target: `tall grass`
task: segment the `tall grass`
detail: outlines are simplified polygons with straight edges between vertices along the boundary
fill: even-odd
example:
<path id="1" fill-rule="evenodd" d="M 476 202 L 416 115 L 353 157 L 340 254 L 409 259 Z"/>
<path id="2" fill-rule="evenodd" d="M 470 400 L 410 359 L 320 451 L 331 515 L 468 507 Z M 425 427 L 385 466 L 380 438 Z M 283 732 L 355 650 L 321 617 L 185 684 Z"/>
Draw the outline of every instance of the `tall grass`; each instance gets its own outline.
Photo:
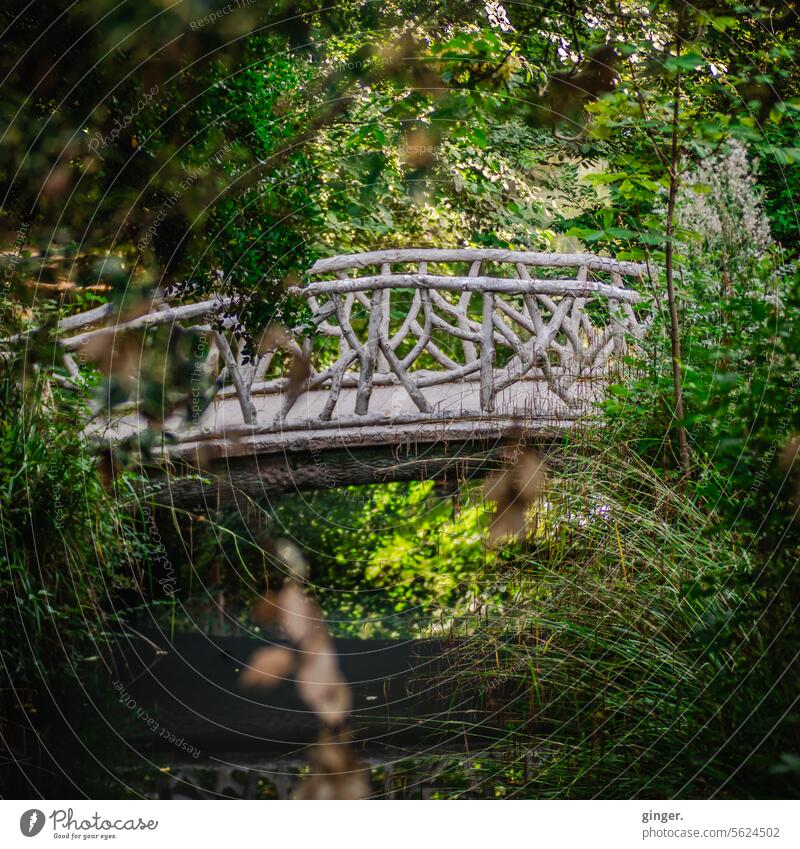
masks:
<path id="1" fill-rule="evenodd" d="M 737 661 L 725 628 L 741 599 L 735 578 L 748 570 L 748 558 L 729 536 L 708 534 L 705 514 L 622 446 L 609 451 L 585 442 L 566 453 L 535 510 L 535 532 L 525 552 L 509 550 L 507 558 L 497 558 L 495 579 L 507 585 L 514 602 L 490 613 L 451 671 L 466 690 L 483 690 L 489 702 L 499 703 L 508 736 L 490 752 L 497 772 L 485 772 L 487 782 L 499 782 L 505 795 L 619 798 L 708 795 L 725 780 L 730 764 L 706 760 L 708 738 L 723 739 L 724 729 L 709 726 L 726 694 L 720 682 Z"/>

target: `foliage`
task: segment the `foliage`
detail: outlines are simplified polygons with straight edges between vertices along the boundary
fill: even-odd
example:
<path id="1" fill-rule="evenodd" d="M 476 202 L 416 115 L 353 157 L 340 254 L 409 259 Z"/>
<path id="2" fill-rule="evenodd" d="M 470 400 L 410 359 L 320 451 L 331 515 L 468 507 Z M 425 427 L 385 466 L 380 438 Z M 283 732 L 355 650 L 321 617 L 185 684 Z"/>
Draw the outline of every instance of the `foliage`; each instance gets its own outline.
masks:
<path id="1" fill-rule="evenodd" d="M 94 455 L 86 444 L 78 425 L 85 413 L 81 403 L 64 394 L 44 377 L 35 374 L 25 381 L 19 379 L 20 360 L 0 361 L 0 528 L 4 550 L 0 565 L 0 654 L 4 675 L 15 689 L 3 688 L 2 715 L 5 744 L 22 765 L 22 774 L 16 771 L 13 759 L 6 760 L 2 782 L 8 794 L 52 793 L 107 792 L 106 774 L 69 776 L 60 760 L 52 761 L 46 750 L 37 743 L 37 735 L 61 737 L 64 753 L 73 750 L 78 758 L 83 738 L 101 754 L 113 736 L 94 729 L 108 729 L 114 709 L 106 703 L 105 676 L 110 665 L 121 600 L 140 591 L 146 564 L 155 546 L 136 526 L 133 516 L 104 488 Z"/>
<path id="2" fill-rule="evenodd" d="M 797 690 L 798 670 L 792 646 L 796 640 L 797 557 L 798 553 L 796 437 L 800 424 L 796 394 L 799 297 L 798 276 L 794 263 L 781 263 L 782 254 L 774 245 L 760 258 L 754 256 L 752 240 L 741 241 L 739 229 L 686 232 L 691 245 L 705 238 L 703 252 L 688 251 L 683 263 L 682 322 L 685 346 L 685 400 L 695 468 L 690 494 L 704 514 L 707 535 L 732 534 L 752 552 L 753 566 L 737 577 L 736 586 L 744 601 L 731 610 L 714 644 L 731 652 L 732 664 L 721 670 L 711 693 L 737 692 L 736 700 L 720 701 L 719 715 L 724 727 L 737 730 L 725 747 L 733 779 L 742 794 L 755 782 L 770 782 L 778 773 L 793 782 L 797 776 L 789 766 L 800 742 L 790 708 Z M 669 479 L 676 465 L 668 438 L 671 408 L 668 401 L 670 376 L 668 352 L 657 342 L 639 380 L 617 388 L 605 407 L 614 431 Z M 734 150 L 730 159 L 718 158 L 711 163 L 721 173 L 705 175 L 718 185 L 738 173 L 739 183 L 734 193 L 717 191 L 713 203 L 720 204 L 729 220 L 760 219 L 759 195 L 741 170 L 740 153 Z M 747 648 L 742 634 L 755 639 L 758 649 Z M 736 757 L 749 766 L 744 776 L 736 768 Z M 710 589 L 727 584 L 719 576 L 710 582 Z"/>
<path id="3" fill-rule="evenodd" d="M 525 692 L 512 705 L 515 745 L 527 746 L 544 722 L 548 740 L 534 775 L 514 774 L 508 791 L 562 795 L 746 794 L 793 780 L 799 740 L 790 709 L 797 690 L 798 406 L 797 141 L 799 19 L 792 8 L 673 1 L 513 4 L 409 0 L 319 5 L 295 0 L 243 7 L 219 17 L 211 0 L 175 3 L 87 1 L 53 14 L 46 4 L 6 3 L 0 150 L 0 213 L 3 217 L 0 478 L 4 548 L 1 652 L 7 673 L 41 696 L 63 664 L 65 691 L 103 651 L 118 597 L 158 583 L 153 570 L 137 571 L 153 542 L 134 519 L 125 475 L 107 492 L 77 425 L 90 398 L 70 398 L 56 386 L 66 373 L 48 335 L 60 315 L 100 301 L 112 301 L 117 317 L 137 312 L 158 292 L 192 300 L 212 293 L 231 294 L 245 340 L 270 323 L 302 325 L 305 309 L 285 291 L 319 255 L 398 244 L 582 248 L 677 266 L 673 342 L 654 332 L 644 356 L 632 356 L 605 404 L 604 441 L 576 446 L 532 538 L 517 546 L 488 550 L 482 535 L 489 517 L 477 489 L 444 498 L 430 483 L 324 492 L 258 507 L 260 528 L 240 516 L 217 518 L 183 567 L 187 580 L 240 601 L 278 577 L 273 549 L 277 536 L 293 537 L 309 551 L 317 597 L 340 631 L 376 634 L 475 632 L 497 665 L 480 671 L 482 682 L 512 682 Z M 155 428 L 190 389 L 186 340 L 152 333 L 138 375 L 82 367 L 86 387 L 134 400 Z M 689 434 L 691 467 L 683 474 L 673 436 L 676 426 Z M 661 276 L 646 282 L 661 301 Z M 8 340 L 22 332 L 24 352 Z M 678 392 L 686 413 L 676 423 Z"/>
<path id="4" fill-rule="evenodd" d="M 361 637 L 448 634 L 467 613 L 490 602 L 483 587 L 482 570 L 493 555 L 486 550 L 483 531 L 487 523 L 487 507 L 482 503 L 480 491 L 462 490 L 457 496 L 437 493 L 431 481 L 419 483 L 356 487 L 281 500 L 274 508 L 274 534 L 289 537 L 306 551 L 311 563 L 314 588 L 334 629 L 343 634 L 351 633 Z"/>

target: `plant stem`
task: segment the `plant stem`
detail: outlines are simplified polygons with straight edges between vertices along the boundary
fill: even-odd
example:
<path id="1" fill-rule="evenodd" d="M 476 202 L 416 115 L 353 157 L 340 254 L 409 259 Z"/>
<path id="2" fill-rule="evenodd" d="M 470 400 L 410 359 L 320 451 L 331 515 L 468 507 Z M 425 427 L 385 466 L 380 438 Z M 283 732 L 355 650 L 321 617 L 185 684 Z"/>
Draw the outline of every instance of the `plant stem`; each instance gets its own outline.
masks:
<path id="1" fill-rule="evenodd" d="M 670 334 L 672 361 L 673 383 L 675 402 L 676 429 L 679 447 L 679 458 L 682 475 L 686 479 L 690 473 L 690 458 L 687 432 L 683 421 L 684 413 L 682 386 L 682 355 L 680 331 L 674 283 L 674 266 L 673 243 L 675 208 L 679 178 L 679 162 L 680 158 L 679 135 L 680 102 L 681 88 L 681 72 L 677 70 L 675 83 L 672 122 L 669 179 L 669 192 L 665 233 L 666 237 L 665 257 L 667 292 L 670 317 Z M 681 39 L 679 34 L 676 46 L 676 54 L 680 53 Z"/>

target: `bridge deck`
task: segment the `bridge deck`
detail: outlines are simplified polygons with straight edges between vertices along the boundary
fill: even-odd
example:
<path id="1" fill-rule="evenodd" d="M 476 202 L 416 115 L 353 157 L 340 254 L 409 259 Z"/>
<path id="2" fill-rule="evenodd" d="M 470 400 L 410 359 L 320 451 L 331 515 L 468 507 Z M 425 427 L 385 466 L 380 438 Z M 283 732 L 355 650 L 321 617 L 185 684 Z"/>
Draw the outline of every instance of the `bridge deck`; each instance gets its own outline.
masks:
<path id="1" fill-rule="evenodd" d="M 558 438 L 564 429 L 579 425 L 582 416 L 589 414 L 601 391 L 601 381 L 583 381 L 579 389 L 583 405 L 570 408 L 550 392 L 545 381 L 529 376 L 499 392 L 495 410 L 491 415 L 479 410 L 480 381 L 475 380 L 435 387 L 429 396 L 435 403 L 435 415 L 419 414 L 401 386 L 376 386 L 373 393 L 371 424 L 363 424 L 364 417 L 353 413 L 357 388 L 342 389 L 340 416 L 324 426 L 317 416 L 329 393 L 314 389 L 299 398 L 284 421 L 278 418 L 285 399 L 280 391 L 251 396 L 261 424 L 245 424 L 238 398 L 232 394 L 218 398 L 191 429 L 182 429 L 178 416 L 165 425 L 174 429 L 175 442 L 167 447 L 170 460 L 179 469 L 182 461 L 212 473 L 207 484 L 195 476 L 186 479 L 174 474 L 168 484 L 174 502 L 189 505 L 233 498 L 237 492 L 257 499 L 287 491 L 402 480 L 467 478 L 496 467 L 506 435 L 521 432 L 532 442 L 546 443 Z M 103 434 L 114 442 L 143 432 L 146 422 L 136 413 L 119 420 Z"/>
<path id="2" fill-rule="evenodd" d="M 310 390 L 301 395 L 285 418 L 280 417 L 286 395 L 279 391 L 251 395 L 257 415 L 257 423 L 245 423 L 238 398 L 232 393 L 221 394 L 189 428 L 183 416 L 175 416 L 165 422 L 165 430 L 174 432 L 176 442 L 169 447 L 171 457 L 189 459 L 199 448 L 206 458 L 246 456 L 254 453 L 282 453 L 286 451 L 373 446 L 491 438 L 506 430 L 511 424 L 530 433 L 570 427 L 582 417 L 590 413 L 601 392 L 601 380 L 582 380 L 580 386 L 581 405 L 569 406 L 551 392 L 543 378 L 528 375 L 497 393 L 494 412 L 481 411 L 479 403 L 480 381 L 471 380 L 431 387 L 427 394 L 433 408 L 431 413 L 420 413 L 400 385 L 379 385 L 374 387 L 369 417 L 354 413 L 357 389 L 349 386 L 340 391 L 340 415 L 328 422 L 320 420 L 320 413 L 329 396 L 327 390 Z M 101 429 L 106 438 L 116 441 L 142 432 L 148 423 L 137 412 L 117 419 L 112 425 L 97 423 L 95 433 Z"/>

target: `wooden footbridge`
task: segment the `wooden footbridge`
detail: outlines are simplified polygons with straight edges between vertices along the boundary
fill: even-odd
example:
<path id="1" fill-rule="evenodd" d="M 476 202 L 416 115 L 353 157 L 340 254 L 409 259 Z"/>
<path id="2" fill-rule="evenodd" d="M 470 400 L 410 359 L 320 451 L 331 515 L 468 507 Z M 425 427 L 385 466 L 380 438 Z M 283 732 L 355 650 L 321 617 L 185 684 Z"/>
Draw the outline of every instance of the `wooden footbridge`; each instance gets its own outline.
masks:
<path id="1" fill-rule="evenodd" d="M 536 438 L 548 439 L 591 415 L 626 347 L 640 340 L 653 319 L 647 266 L 586 253 L 565 254 L 486 249 L 398 249 L 332 257 L 315 263 L 304 286 L 291 291 L 307 300 L 310 322 L 287 333 L 267 331 L 257 354 L 248 356 L 235 333 L 230 301 L 222 298 L 180 306 L 158 301 L 148 314 L 110 327 L 96 327 L 109 319 L 110 306 L 70 318 L 59 325 L 69 371 L 78 372 L 72 356 L 98 334 L 118 334 L 164 324 L 202 331 L 213 341 L 204 350 L 195 370 L 216 380 L 217 392 L 208 407 L 166 421 L 162 457 L 171 463 L 198 463 L 211 468 L 229 485 L 256 495 L 264 491 L 438 475 L 492 446 L 513 428 Z M 90 426 L 94 435 L 113 442 L 134 437 L 148 425 L 137 413 L 123 410 Z M 206 484 L 196 479 L 181 484 L 181 497 L 210 496 L 220 483 Z"/>

